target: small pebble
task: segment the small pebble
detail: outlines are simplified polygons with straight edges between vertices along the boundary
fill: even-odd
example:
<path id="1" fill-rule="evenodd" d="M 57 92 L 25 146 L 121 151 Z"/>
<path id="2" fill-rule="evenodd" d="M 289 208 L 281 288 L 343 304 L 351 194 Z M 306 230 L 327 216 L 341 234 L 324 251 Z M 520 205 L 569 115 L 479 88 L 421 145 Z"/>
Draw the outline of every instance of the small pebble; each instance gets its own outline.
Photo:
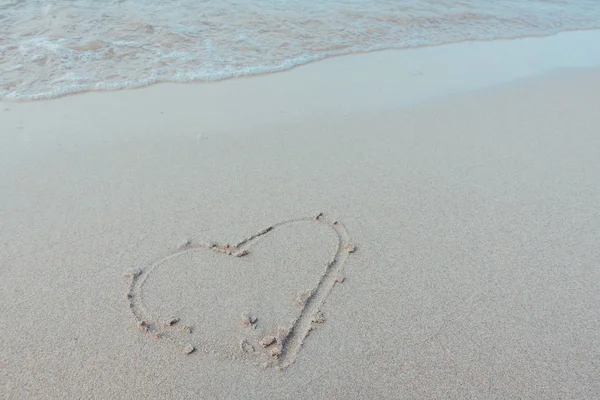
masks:
<path id="1" fill-rule="evenodd" d="M 271 345 L 276 342 L 276 338 L 273 336 L 272 336 L 268 335 L 270 336 L 266 336 L 258 343 L 264 348 L 265 348 Z"/>
<path id="2" fill-rule="evenodd" d="M 257 318 L 254 316 L 247 313 L 243 313 L 242 315 L 241 313 L 241 320 L 242 324 L 248 327 L 253 327 L 256 322 L 257 322 Z"/>
<path id="3" fill-rule="evenodd" d="M 278 348 L 275 348 L 270 351 L 270 355 L 273 357 L 277 358 L 278 357 L 282 354 L 282 349 L 280 347 L 276 347 Z"/>
<path id="4" fill-rule="evenodd" d="M 325 318 L 323 313 L 320 311 L 318 311 L 314 317 L 313 315 L 312 322 L 317 323 L 321 323 L 325 322 Z"/>
<path id="5" fill-rule="evenodd" d="M 148 332 L 148 326 L 146 322 L 144 321 L 140 321 L 138 324 L 138 329 L 142 332 Z"/>
<path id="6" fill-rule="evenodd" d="M 184 354 L 190 354 L 196 350 L 194 346 L 190 344 L 187 344 L 183 350 Z"/>

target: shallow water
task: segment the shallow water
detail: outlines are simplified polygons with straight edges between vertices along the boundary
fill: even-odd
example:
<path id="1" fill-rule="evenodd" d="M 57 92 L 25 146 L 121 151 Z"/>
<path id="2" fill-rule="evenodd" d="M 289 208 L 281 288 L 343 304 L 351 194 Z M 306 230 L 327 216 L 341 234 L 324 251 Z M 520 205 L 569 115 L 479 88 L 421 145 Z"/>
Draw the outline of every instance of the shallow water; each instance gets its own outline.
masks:
<path id="1" fill-rule="evenodd" d="M 0 0 L 0 99 L 25 99 L 48 98 L 81 91 L 117 89 L 142 86 L 161 81 L 219 80 L 231 77 L 279 71 L 329 56 L 381 49 L 443 44 L 465 40 L 482 40 L 552 34 L 566 30 L 600 28 L 600 2 L 593 0 L 306 0 L 215 1 L 209 0 L 109 0 L 93 2 L 89 0 Z"/>

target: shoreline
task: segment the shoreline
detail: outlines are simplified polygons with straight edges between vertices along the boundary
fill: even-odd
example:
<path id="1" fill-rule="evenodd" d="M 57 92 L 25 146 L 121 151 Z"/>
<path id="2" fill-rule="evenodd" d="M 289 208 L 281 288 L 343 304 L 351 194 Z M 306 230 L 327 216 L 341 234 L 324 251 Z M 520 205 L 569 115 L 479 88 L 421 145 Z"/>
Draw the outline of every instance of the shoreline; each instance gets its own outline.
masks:
<path id="1" fill-rule="evenodd" d="M 531 50 L 536 50 L 536 44 L 530 40 L 545 40 L 549 47 L 555 46 L 554 51 L 567 49 L 570 45 L 561 42 L 570 41 L 581 46 L 581 41 L 589 41 L 590 50 L 593 49 L 593 42 L 600 40 L 600 27 L 594 28 L 569 29 L 555 33 L 547 34 L 530 35 L 515 37 L 498 37 L 490 39 L 467 39 L 459 41 L 428 45 L 406 46 L 392 46 L 370 50 L 345 52 L 338 54 L 330 54 L 293 65 L 292 67 L 275 66 L 272 71 L 235 75 L 219 78 L 205 80 L 201 79 L 193 79 L 180 81 L 170 80 L 160 80 L 142 83 L 131 86 L 116 87 L 108 89 L 86 89 L 79 91 L 62 93 L 54 96 L 46 94 L 31 95 L 25 98 L 11 99 L 0 99 L 0 103 L 15 103 L 53 100 L 71 96 L 99 93 L 108 93 L 149 88 L 156 85 L 211 84 L 241 79 L 258 78 L 291 71 L 318 63 L 334 59 L 347 57 L 364 56 L 379 53 L 392 53 L 406 51 L 418 51 L 450 46 L 468 46 L 472 44 L 480 44 L 507 43 L 523 41 L 530 42 L 529 48 L 518 49 L 525 46 L 515 46 L 515 50 L 522 55 Z M 556 63 L 557 55 L 551 56 L 542 61 L 547 64 L 544 68 L 553 69 L 569 67 L 587 67 L 600 65 L 600 56 L 594 56 L 592 51 L 590 51 L 586 61 L 584 57 L 580 57 L 580 61 L 573 63 Z M 467 48 L 462 49 L 458 51 L 471 51 Z M 540 69 L 537 73 L 543 73 L 545 69 Z M 505 53 L 508 49 L 502 49 Z"/>
<path id="2" fill-rule="evenodd" d="M 443 101 L 452 97 L 563 71 L 592 69 L 600 65 L 600 53 L 589 51 L 587 47 L 600 41 L 600 30 L 565 33 L 550 37 L 503 41 L 471 42 L 416 49 L 386 51 L 332 58 L 309 64 L 286 72 L 213 82 L 188 84 L 162 83 L 140 89 L 109 92 L 90 92 L 43 101 L 0 102 L 0 111 L 5 132 L 19 132 L 0 137 L 0 154 L 7 162 L 31 153 L 41 157 L 59 141 L 62 150 L 100 143 L 106 139 L 94 129 L 86 135 L 63 134 L 64 128 L 82 129 L 79 114 L 89 114 L 93 109 L 109 120 L 114 119 L 117 124 L 110 124 L 109 136 L 116 140 L 115 131 L 128 138 L 126 131 L 135 132 L 132 136 L 143 141 L 150 132 L 152 137 L 161 137 L 160 129 L 168 133 L 181 117 L 187 121 L 184 135 L 190 134 L 188 126 L 195 125 L 193 136 L 195 140 L 222 134 L 251 126 L 268 128 L 286 123 L 300 123 L 304 119 L 342 117 L 357 114 L 368 114 L 416 106 L 432 101 Z M 46 115 L 47 119 L 31 120 L 25 115 Z M 13 152 L 15 145 L 23 149 L 23 155 Z M 24 147 L 24 137 L 32 142 L 33 146 Z M 63 114 L 71 117 L 58 119 L 53 116 Z M 261 101 L 254 101 L 258 93 Z M 93 123 L 106 123 L 101 119 Z"/>

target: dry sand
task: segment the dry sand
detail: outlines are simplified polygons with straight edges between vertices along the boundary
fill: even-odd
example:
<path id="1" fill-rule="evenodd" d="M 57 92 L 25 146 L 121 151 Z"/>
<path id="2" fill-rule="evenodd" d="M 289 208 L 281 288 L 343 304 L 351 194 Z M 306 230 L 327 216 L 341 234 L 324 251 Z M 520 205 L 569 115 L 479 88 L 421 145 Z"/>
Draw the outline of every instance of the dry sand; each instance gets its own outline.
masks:
<path id="1" fill-rule="evenodd" d="M 0 398 L 300 398 L 599 398 L 600 385 L 600 68 L 573 69 L 598 65 L 595 53 L 584 54 L 599 33 L 586 32 L 519 41 L 476 43 L 341 57 L 274 75 L 209 84 L 154 86 L 143 90 L 79 95 L 45 102 L 0 103 Z"/>

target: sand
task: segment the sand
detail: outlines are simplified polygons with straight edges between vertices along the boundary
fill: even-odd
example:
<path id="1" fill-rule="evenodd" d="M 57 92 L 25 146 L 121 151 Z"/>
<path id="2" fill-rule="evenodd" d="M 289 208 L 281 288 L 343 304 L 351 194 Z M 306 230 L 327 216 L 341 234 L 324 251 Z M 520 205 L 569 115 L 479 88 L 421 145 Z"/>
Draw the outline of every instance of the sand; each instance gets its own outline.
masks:
<path id="1" fill-rule="evenodd" d="M 273 75 L 208 84 L 163 84 L 140 90 L 79 95 L 44 102 L 0 103 L 0 398 L 305 398 L 328 399 L 385 398 L 592 398 L 600 397 L 600 108 L 600 65 L 586 46 L 598 37 L 598 32 L 576 32 L 543 39 L 473 43 L 340 57 Z"/>

